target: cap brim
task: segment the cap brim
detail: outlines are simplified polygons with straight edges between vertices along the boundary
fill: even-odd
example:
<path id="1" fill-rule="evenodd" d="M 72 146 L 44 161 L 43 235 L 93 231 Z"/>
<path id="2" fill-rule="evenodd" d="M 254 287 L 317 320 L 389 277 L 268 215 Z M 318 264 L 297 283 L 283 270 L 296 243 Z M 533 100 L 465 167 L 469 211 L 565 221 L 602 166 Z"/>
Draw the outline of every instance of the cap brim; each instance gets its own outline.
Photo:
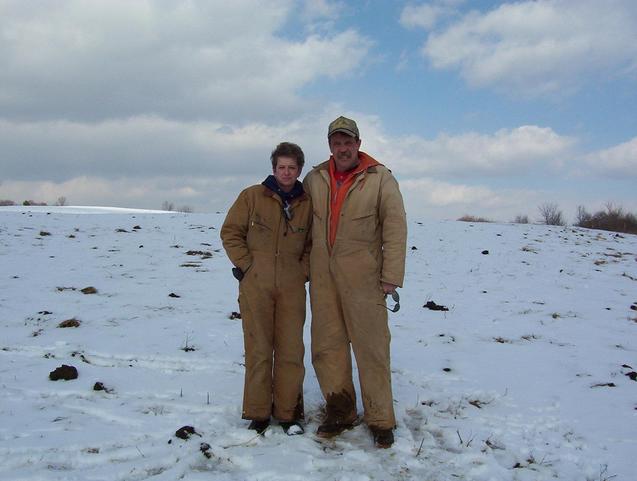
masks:
<path id="1" fill-rule="evenodd" d="M 350 130 L 342 128 L 338 128 L 329 133 L 328 138 L 335 133 L 339 132 L 355 138 L 357 137 L 357 134 L 354 132 Z"/>

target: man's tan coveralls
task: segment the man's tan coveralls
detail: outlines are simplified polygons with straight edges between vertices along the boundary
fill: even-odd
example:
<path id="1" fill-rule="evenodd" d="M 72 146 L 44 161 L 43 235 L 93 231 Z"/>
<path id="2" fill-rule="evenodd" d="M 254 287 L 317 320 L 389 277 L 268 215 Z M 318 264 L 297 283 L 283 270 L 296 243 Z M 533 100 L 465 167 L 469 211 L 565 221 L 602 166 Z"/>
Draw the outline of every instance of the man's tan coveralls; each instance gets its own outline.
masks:
<path id="1" fill-rule="evenodd" d="M 398 184 L 387 168 L 375 162 L 355 178 L 342 204 L 334 245 L 329 246 L 330 204 L 331 189 L 329 167 L 331 159 L 314 168 L 304 179 L 304 190 L 311 196 L 313 205 L 312 244 L 310 259 L 310 293 L 312 313 L 312 360 L 327 406 L 327 417 L 333 422 L 348 424 L 356 419 L 356 400 L 352 377 L 350 343 L 357 361 L 364 409 L 364 420 L 371 428 L 386 429 L 395 428 L 390 365 L 390 336 L 387 311 L 381 281 L 398 286 L 403 284 L 406 249 L 406 216 Z M 359 156 L 370 157 L 359 151 Z"/>

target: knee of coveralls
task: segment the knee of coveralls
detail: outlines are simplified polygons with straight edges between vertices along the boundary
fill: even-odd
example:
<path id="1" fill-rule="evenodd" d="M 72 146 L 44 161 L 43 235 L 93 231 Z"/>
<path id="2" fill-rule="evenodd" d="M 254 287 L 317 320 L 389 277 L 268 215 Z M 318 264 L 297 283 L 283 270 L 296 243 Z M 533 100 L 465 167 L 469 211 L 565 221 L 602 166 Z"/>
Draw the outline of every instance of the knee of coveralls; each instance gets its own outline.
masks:
<path id="1" fill-rule="evenodd" d="M 241 283 L 239 300 L 243 327 L 245 355 L 245 369 L 243 407 L 242 418 L 247 419 L 266 419 L 270 417 L 272 409 L 272 374 L 274 325 L 274 301 L 271 294 L 248 283 L 244 284 L 245 280 Z"/>
<path id="2" fill-rule="evenodd" d="M 273 411 L 274 417 L 282 421 L 292 421 L 304 418 L 303 402 L 304 358 L 303 330 L 305 317 L 306 294 L 304 284 L 294 283 L 293 285 L 280 289 L 276 298 L 274 324 Z"/>

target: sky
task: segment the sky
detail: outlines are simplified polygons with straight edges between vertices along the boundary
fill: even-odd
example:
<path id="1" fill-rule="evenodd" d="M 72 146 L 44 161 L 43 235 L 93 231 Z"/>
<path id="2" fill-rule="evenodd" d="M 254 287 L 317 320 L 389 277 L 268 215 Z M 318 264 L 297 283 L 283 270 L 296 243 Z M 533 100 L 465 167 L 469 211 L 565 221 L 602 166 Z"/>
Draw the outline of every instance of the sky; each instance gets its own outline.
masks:
<path id="1" fill-rule="evenodd" d="M 78 0 L 0 0 L 0 200 L 54 202 L 63 195 L 69 204 L 159 209 L 165 201 L 201 212 L 225 211 L 243 188 L 262 181 L 271 171 L 269 154 L 280 141 L 298 142 L 307 156 L 304 173 L 330 156 L 326 138 L 328 122 L 342 114 L 358 121 L 364 150 L 391 169 L 400 183 L 408 216 L 450 220 L 468 214 L 506 222 L 522 214 L 539 221 L 539 205 L 556 203 L 571 223 L 580 204 L 592 213 L 612 204 L 637 213 L 637 3 L 633 0 L 550 0 L 503 2 L 481 0 L 389 1 L 271 0 L 266 1 Z"/>

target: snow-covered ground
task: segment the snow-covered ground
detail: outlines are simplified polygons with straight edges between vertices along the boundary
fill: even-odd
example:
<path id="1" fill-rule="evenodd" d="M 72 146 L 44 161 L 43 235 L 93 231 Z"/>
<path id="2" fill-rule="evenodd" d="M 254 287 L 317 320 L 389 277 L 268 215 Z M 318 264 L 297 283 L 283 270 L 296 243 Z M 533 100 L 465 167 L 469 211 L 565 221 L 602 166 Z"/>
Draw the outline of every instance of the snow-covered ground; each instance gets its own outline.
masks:
<path id="1" fill-rule="evenodd" d="M 364 424 L 327 443 L 315 438 L 322 398 L 310 362 L 306 355 L 306 435 L 287 437 L 278 426 L 271 426 L 263 437 L 254 436 L 240 416 L 243 377 L 241 321 L 230 317 L 237 309 L 237 288 L 218 236 L 223 215 L 96 211 L 82 208 L 0 208 L 0 480 L 352 480 L 495 480 L 634 481 L 637 477 L 637 383 L 633 378 L 637 363 L 637 236 L 579 229 L 528 225 L 433 222 L 410 217 L 406 285 L 401 291 L 401 311 L 390 315 L 395 406 L 399 424 L 393 449 L 376 450 Z M 49 373 L 62 364 L 76 366 L 80 377 L 69 381 L 49 381 Z M 185 424 L 198 433 L 183 441 L 174 434 Z M 428 300 L 450 308 L 437 312 L 423 307 Z M 80 327 L 59 328 L 59 322 L 76 318 Z M 95 287 L 97 294 L 83 294 L 85 287 Z M 309 314 L 305 342 L 309 347 Z M 98 381 L 106 390 L 93 390 Z"/>

